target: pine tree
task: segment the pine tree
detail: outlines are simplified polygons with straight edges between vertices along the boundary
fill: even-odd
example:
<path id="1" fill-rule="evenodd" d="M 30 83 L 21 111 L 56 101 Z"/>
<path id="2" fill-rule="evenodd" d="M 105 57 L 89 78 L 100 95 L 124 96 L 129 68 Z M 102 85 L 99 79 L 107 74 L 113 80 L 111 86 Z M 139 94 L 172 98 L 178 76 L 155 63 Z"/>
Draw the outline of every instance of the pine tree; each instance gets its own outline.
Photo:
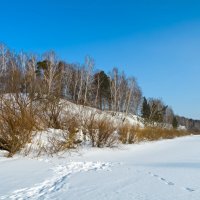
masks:
<path id="1" fill-rule="evenodd" d="M 108 103 L 110 99 L 110 82 L 109 78 L 104 71 L 100 71 L 100 72 L 94 75 L 94 84 L 97 89 L 98 87 L 98 95 L 99 107 L 102 111 L 103 105 L 103 100 L 106 100 L 107 102 Z"/>
<path id="2" fill-rule="evenodd" d="M 142 117 L 145 119 L 149 119 L 150 115 L 150 107 L 148 103 L 146 98 L 144 96 L 142 107 Z"/>
<path id="3" fill-rule="evenodd" d="M 173 118 L 172 125 L 174 129 L 177 129 L 178 125 L 178 122 L 176 117 L 174 116 Z"/>

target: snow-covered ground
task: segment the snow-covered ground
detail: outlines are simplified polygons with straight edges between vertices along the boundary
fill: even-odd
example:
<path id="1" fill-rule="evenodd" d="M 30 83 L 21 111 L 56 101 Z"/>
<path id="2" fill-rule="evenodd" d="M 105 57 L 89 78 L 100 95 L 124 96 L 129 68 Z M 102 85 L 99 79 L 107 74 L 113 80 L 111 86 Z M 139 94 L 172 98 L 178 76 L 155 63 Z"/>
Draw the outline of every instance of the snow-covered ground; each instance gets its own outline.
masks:
<path id="1" fill-rule="evenodd" d="M 118 200 L 116 199 L 128 200 L 132 199 L 137 200 L 199 200 L 200 196 L 200 136 L 188 136 L 180 138 L 140 144 L 122 146 L 114 149 L 105 149 L 87 148 L 81 149 L 77 152 L 66 153 L 62 155 L 53 157 L 42 157 L 35 159 L 28 157 L 15 156 L 14 158 L 0 158 L 0 199 L 47 199 L 88 200 L 92 199 L 99 200 L 107 199 Z"/>

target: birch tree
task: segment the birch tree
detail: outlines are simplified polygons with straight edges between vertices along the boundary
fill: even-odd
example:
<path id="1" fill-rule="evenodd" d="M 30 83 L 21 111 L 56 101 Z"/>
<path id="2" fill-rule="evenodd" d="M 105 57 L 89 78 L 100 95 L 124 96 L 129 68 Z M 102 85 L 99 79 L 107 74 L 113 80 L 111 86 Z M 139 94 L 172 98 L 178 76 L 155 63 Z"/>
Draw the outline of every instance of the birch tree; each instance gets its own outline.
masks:
<path id="1" fill-rule="evenodd" d="M 54 52 L 46 52 L 48 53 L 44 54 L 44 59 L 42 62 L 38 62 L 39 74 L 40 72 L 45 86 L 45 93 L 49 96 L 56 93 L 58 95 L 60 95 L 61 89 L 61 81 L 63 70 L 63 66 L 62 62 L 58 62 L 56 58 L 56 56 Z"/>
<path id="2" fill-rule="evenodd" d="M 8 66 L 9 58 L 8 54 L 9 54 L 8 48 L 3 44 L 0 44 L 0 75 L 1 77 L 6 70 L 7 70 Z"/>
<path id="3" fill-rule="evenodd" d="M 94 66 L 94 59 L 90 58 L 92 57 L 86 56 L 85 61 L 85 69 L 86 67 L 85 74 L 85 85 L 84 92 L 85 90 L 84 95 L 84 106 L 87 103 L 88 91 L 90 88 L 92 84 L 92 74 Z"/>

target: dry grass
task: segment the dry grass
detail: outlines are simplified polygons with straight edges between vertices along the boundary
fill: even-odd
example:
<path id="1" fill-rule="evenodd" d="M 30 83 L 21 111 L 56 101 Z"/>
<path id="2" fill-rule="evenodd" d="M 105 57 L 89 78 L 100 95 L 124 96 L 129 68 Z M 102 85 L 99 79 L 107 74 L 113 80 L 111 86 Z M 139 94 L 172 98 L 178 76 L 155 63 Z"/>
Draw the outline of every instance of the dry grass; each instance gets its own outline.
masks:
<path id="1" fill-rule="evenodd" d="M 188 135 L 188 133 L 187 131 L 171 129 L 158 128 L 154 127 L 147 127 L 143 129 L 137 129 L 135 137 L 135 139 L 137 142 L 146 141 L 151 141 L 163 139 L 171 139 L 176 137 L 180 137 L 183 136 Z"/>

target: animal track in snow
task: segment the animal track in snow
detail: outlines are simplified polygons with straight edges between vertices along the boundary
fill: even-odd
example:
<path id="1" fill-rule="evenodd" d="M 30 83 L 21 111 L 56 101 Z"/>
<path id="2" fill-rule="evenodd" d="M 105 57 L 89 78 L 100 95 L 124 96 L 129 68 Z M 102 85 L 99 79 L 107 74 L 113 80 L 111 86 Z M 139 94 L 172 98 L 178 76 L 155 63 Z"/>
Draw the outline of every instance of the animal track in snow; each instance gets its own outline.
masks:
<path id="1" fill-rule="evenodd" d="M 195 190 L 191 188 L 185 187 L 187 188 L 182 188 L 190 192 L 194 192 Z"/>
<path id="2" fill-rule="evenodd" d="M 149 176 L 150 174 L 151 176 L 156 178 L 162 181 L 166 184 L 171 186 L 174 185 L 176 185 L 172 182 L 168 181 L 164 178 L 163 178 L 156 174 L 151 173 L 153 172 L 148 172 Z"/>
<path id="3" fill-rule="evenodd" d="M 161 181 L 167 185 L 172 186 L 176 186 L 175 183 L 169 181 L 164 178 L 159 176 L 159 175 L 151 173 L 153 172 L 148 172 L 149 175 L 156 178 Z M 195 190 L 191 188 L 187 187 L 181 187 L 181 189 L 183 189 L 189 192 L 194 192 Z"/>

